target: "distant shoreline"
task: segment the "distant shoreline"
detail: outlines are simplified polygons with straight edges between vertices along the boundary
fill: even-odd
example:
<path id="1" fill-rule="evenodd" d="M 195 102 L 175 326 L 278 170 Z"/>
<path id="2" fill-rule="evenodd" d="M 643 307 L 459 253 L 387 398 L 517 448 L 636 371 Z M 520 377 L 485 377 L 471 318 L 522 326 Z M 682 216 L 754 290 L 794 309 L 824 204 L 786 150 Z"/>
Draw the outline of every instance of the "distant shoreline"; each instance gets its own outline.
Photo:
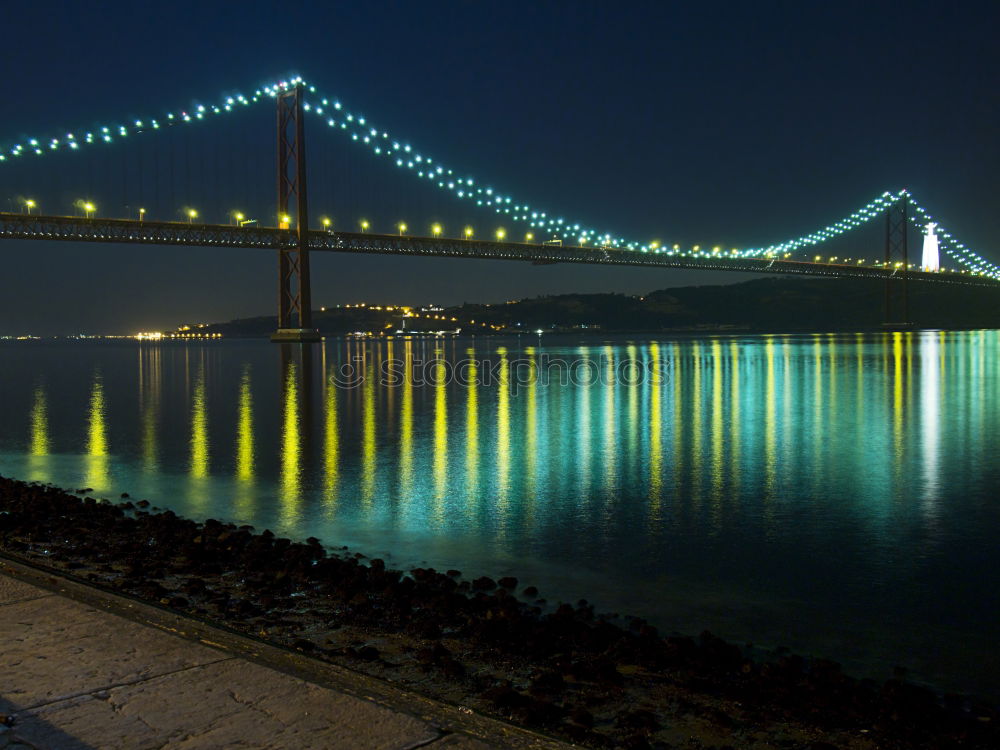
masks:
<path id="1" fill-rule="evenodd" d="M 518 338 L 545 339 L 551 337 L 572 338 L 601 341 L 611 337 L 631 336 L 649 338 L 682 336 L 686 337 L 709 336 L 790 336 L 871 334 L 905 332 L 917 333 L 938 331 L 951 332 L 995 331 L 1000 329 L 998 325 L 975 327 L 925 327 L 921 328 L 881 327 L 852 327 L 819 329 L 787 328 L 758 329 L 729 327 L 700 327 L 654 330 L 632 329 L 575 331 L 571 330 L 547 331 L 540 335 L 533 332 L 464 333 L 440 335 L 429 333 L 415 332 L 402 335 L 395 334 L 384 336 L 360 336 L 347 333 L 321 333 L 324 340 L 348 340 L 375 341 L 411 339 L 503 339 Z M 96 334 L 84 337 L 68 336 L 32 336 L 28 337 L 0 336 L 0 343 L 33 343 L 132 342 L 157 345 L 202 343 L 209 344 L 227 341 L 269 341 L 268 335 L 228 335 L 213 339 L 204 338 L 176 339 L 166 338 L 153 341 L 138 340 L 133 335 L 115 334 Z"/>

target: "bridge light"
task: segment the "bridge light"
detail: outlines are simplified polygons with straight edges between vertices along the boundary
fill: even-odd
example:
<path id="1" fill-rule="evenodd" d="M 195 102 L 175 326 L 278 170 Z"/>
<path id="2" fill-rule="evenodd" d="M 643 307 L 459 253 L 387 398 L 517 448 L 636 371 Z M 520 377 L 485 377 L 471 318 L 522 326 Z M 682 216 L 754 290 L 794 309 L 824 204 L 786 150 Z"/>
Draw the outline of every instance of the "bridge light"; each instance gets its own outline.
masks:
<path id="1" fill-rule="evenodd" d="M 363 218 L 360 222 L 360 226 L 362 233 L 366 232 L 368 229 L 370 225 L 368 221 L 364 219 Z"/>
<path id="2" fill-rule="evenodd" d="M 464 230 L 464 235 L 466 239 L 472 239 L 474 232 L 473 227 L 467 225 Z"/>
<path id="3" fill-rule="evenodd" d="M 77 203 L 82 210 L 83 210 L 86 218 L 91 218 L 96 211 L 96 205 L 89 201 L 81 201 Z"/>
<path id="4" fill-rule="evenodd" d="M 239 227 L 246 217 L 242 212 L 238 211 L 233 211 L 232 216 L 234 220 Z"/>
<path id="5" fill-rule="evenodd" d="M 37 205 L 36 201 L 32 199 L 24 199 L 24 205 L 27 213 L 30 214 L 31 212 Z"/>
<path id="6" fill-rule="evenodd" d="M 198 212 L 192 208 L 187 209 L 187 214 L 189 219 L 189 223 L 192 223 L 194 219 L 198 217 Z"/>
<path id="7" fill-rule="evenodd" d="M 324 228 L 328 230 L 332 224 L 331 218 L 323 216 L 325 217 L 321 217 L 321 223 Z"/>
<path id="8" fill-rule="evenodd" d="M 534 236 L 532 232 L 527 232 L 525 237 L 525 241 L 527 242 L 531 242 L 534 240 Z"/>
<path id="9" fill-rule="evenodd" d="M 291 217 L 287 214 L 283 214 L 279 216 L 279 228 L 284 229 L 290 228 L 291 221 Z"/>
<path id="10" fill-rule="evenodd" d="M 407 230 L 407 226 L 405 222 L 400 222 L 398 225 L 399 234 L 401 237 L 406 230 Z"/>
<path id="11" fill-rule="evenodd" d="M 501 227 L 496 230 L 496 234 L 497 240 L 501 241 L 505 239 L 506 234 L 506 230 Z"/>
<path id="12" fill-rule="evenodd" d="M 442 232 L 442 227 L 440 223 L 435 223 L 432 227 L 432 233 L 434 237 L 439 237 Z"/>
<path id="13" fill-rule="evenodd" d="M 146 211 L 146 209 L 144 208 L 140 208 L 138 209 L 139 221 L 140 223 L 143 222 Z"/>

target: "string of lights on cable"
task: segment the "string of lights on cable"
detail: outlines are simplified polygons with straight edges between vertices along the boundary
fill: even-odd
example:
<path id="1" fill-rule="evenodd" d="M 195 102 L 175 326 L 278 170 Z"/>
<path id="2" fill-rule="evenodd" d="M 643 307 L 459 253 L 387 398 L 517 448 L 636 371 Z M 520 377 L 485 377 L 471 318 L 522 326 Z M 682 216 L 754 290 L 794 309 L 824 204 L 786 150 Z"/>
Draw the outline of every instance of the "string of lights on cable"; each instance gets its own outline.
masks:
<path id="1" fill-rule="evenodd" d="M 141 132 L 156 131 L 168 126 L 190 124 L 234 112 L 263 100 L 272 99 L 283 91 L 301 85 L 311 95 L 302 108 L 323 122 L 330 129 L 341 133 L 376 157 L 387 161 L 460 200 L 526 225 L 557 240 L 612 249 L 690 257 L 782 258 L 819 245 L 867 223 L 906 196 L 916 212 L 909 217 L 918 227 L 932 220 L 930 214 L 917 203 L 907 191 L 886 192 L 844 218 L 809 234 L 764 247 L 722 249 L 718 246 L 707 249 L 697 245 L 691 248 L 630 240 L 568 220 L 528 204 L 418 150 L 408 142 L 374 126 L 365 116 L 349 111 L 339 99 L 320 95 L 299 76 L 257 88 L 252 95 L 229 95 L 218 104 L 197 106 L 152 118 L 44 139 L 31 138 L 0 150 L 0 163 L 32 155 L 36 156 L 103 143 L 108 144 Z M 938 232 L 945 252 L 958 263 L 976 273 L 1000 279 L 1000 268 L 958 241 L 943 228 Z"/>

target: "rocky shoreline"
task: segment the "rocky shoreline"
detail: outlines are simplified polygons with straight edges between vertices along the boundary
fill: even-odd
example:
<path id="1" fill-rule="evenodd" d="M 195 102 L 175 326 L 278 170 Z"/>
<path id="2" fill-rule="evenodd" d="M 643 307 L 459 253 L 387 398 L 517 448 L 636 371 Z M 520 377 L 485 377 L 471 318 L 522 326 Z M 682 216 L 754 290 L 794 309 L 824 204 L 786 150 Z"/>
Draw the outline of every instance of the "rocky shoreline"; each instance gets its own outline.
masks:
<path id="1" fill-rule="evenodd" d="M 846 676 L 835 662 L 783 653 L 754 661 L 740 648 L 706 632 L 697 637 L 663 636 L 641 619 L 599 616 L 590 603 L 547 605 L 536 590 L 512 578 L 464 577 L 459 570 L 392 570 L 381 560 L 323 546 L 315 537 L 301 543 L 210 519 L 200 523 L 152 508 L 146 500 L 111 502 L 51 487 L 0 477 L 0 553 L 165 606 L 380 678 L 421 693 L 593 748 L 808 748 L 817 749 L 1000 748 L 997 707 L 954 695 L 942 696 L 894 678 L 882 684 Z"/>

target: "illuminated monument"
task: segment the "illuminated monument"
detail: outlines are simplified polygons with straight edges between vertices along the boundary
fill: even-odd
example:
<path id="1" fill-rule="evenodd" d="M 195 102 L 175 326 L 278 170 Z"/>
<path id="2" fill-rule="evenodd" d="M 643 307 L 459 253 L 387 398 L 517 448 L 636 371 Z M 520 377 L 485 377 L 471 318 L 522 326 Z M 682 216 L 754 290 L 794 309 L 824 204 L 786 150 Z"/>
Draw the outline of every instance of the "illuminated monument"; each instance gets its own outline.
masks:
<path id="1" fill-rule="evenodd" d="M 921 266 L 924 271 L 938 271 L 940 267 L 938 238 L 935 232 L 936 223 L 932 222 L 926 225 L 926 232 L 923 242 L 923 250 Z"/>

